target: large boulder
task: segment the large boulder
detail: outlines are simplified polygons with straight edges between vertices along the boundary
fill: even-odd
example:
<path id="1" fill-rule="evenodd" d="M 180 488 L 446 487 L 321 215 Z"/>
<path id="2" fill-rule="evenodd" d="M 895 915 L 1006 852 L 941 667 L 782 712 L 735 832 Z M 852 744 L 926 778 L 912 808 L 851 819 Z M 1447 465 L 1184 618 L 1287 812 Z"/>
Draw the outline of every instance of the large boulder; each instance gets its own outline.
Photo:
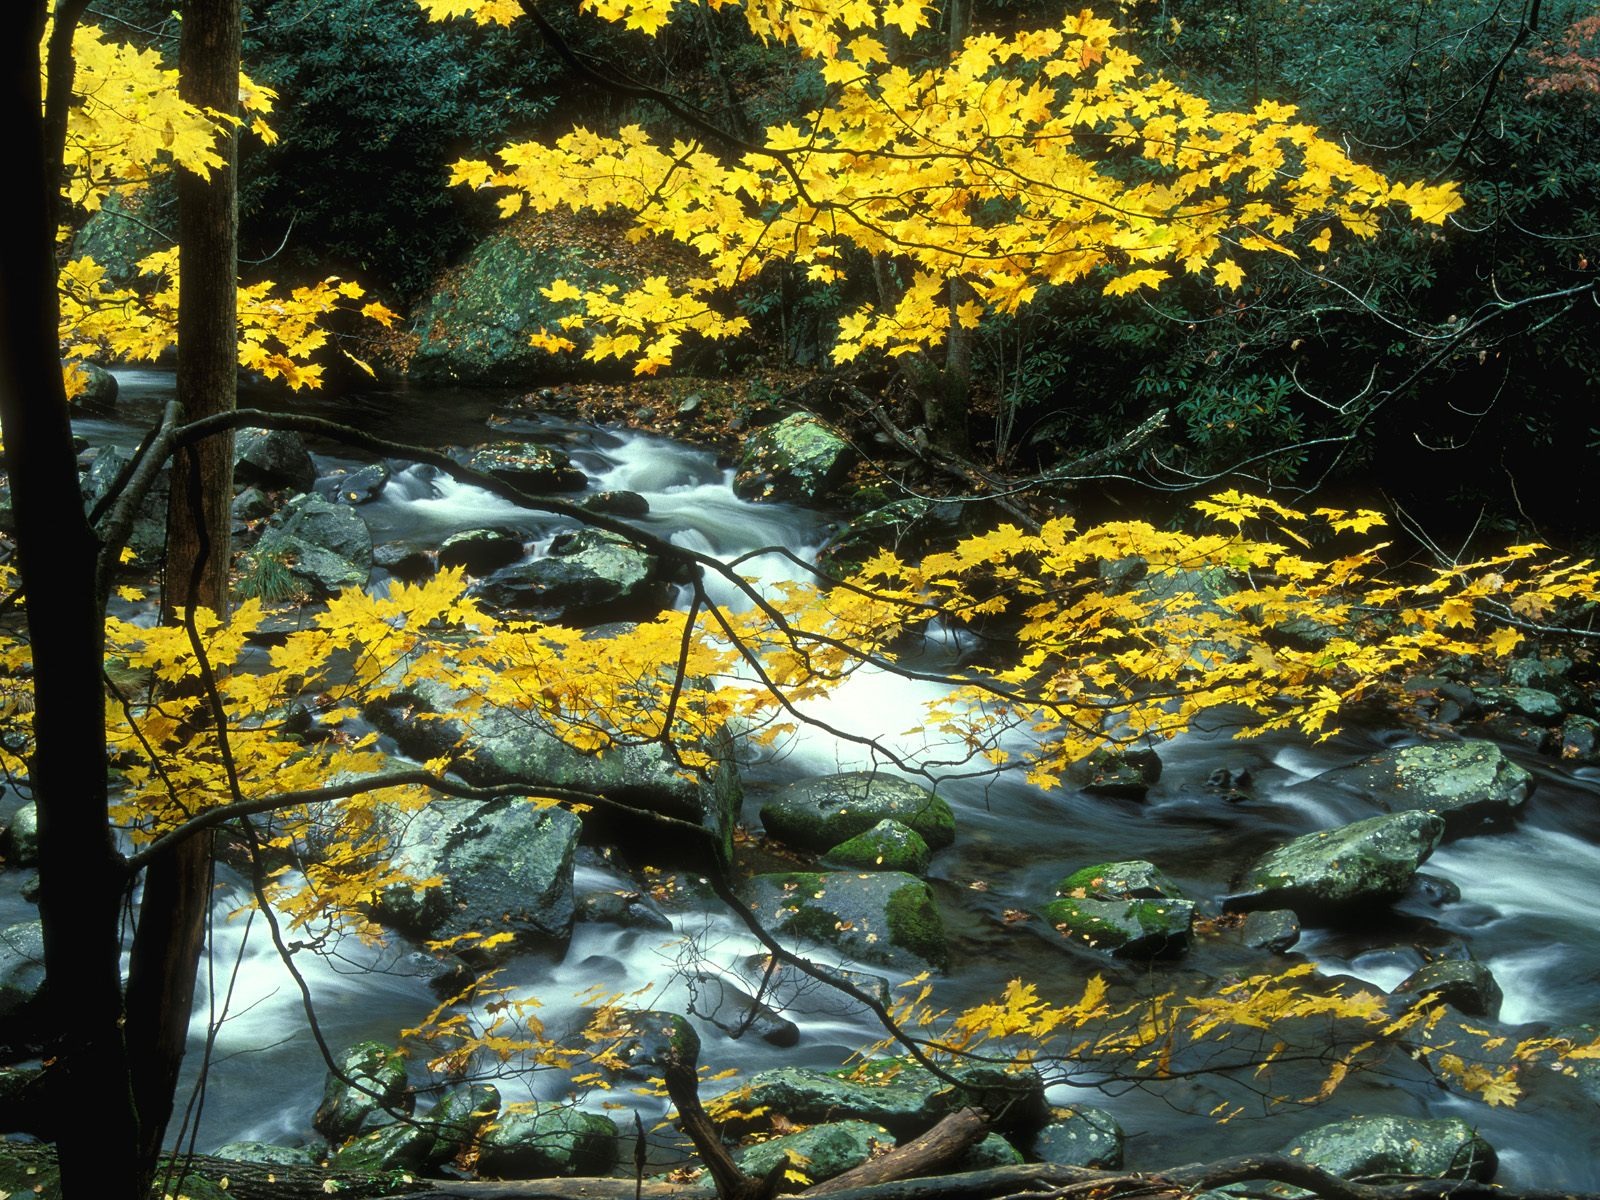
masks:
<path id="1" fill-rule="evenodd" d="M 588 479 L 584 472 L 573 466 L 569 457 L 560 450 L 530 442 L 508 442 L 455 453 L 454 457 L 471 469 L 490 475 L 527 493 L 540 494 L 563 492 L 581 492 L 587 487 Z"/>
<path id="2" fill-rule="evenodd" d="M 340 1144 L 360 1133 L 369 1121 L 386 1109 L 409 1109 L 410 1101 L 403 1058 L 398 1050 L 374 1041 L 364 1041 L 350 1047 L 336 1058 L 337 1072 L 331 1071 L 327 1075 L 323 1098 L 313 1118 L 313 1127 L 333 1144 Z"/>
<path id="3" fill-rule="evenodd" d="M 932 853 L 925 839 L 913 829 L 898 820 L 886 818 L 862 833 L 832 848 L 822 859 L 822 865 L 838 869 L 871 871 L 880 870 L 899 871 L 919 876 L 926 875 Z"/>
<path id="4" fill-rule="evenodd" d="M 1497 1019 L 1503 999 L 1503 994 L 1489 967 L 1472 959 L 1439 959 L 1425 964 L 1395 987 L 1392 994 L 1420 1001 L 1429 997 L 1448 1005 L 1465 1016 Z"/>
<path id="5" fill-rule="evenodd" d="M 574 918 L 573 871 L 580 826 L 579 818 L 561 808 L 538 807 L 523 798 L 463 806 L 439 803 L 407 818 L 391 856 L 395 865 L 418 879 L 441 878 L 439 885 L 419 892 L 403 885 L 386 889 L 375 906 L 375 916 L 417 938 L 445 940 L 471 934 L 512 933 L 513 939 L 485 950 L 469 937 L 456 951 L 471 963 L 494 963 L 531 946 L 562 944 L 570 937 Z"/>
<path id="6" fill-rule="evenodd" d="M 115 411 L 119 388 L 117 378 L 103 366 L 89 361 L 78 361 L 69 364 L 74 376 L 71 385 L 77 389 L 71 398 L 77 409 L 93 414 L 108 414 Z"/>
<path id="7" fill-rule="evenodd" d="M 617 1126 L 605 1116 L 583 1112 L 566 1105 L 540 1103 L 503 1113 L 479 1141 L 478 1169 L 482 1176 L 517 1179 L 607 1175 L 617 1163 Z"/>
<path id="8" fill-rule="evenodd" d="M 1054 1120 L 1038 1131 L 1031 1146 L 1032 1157 L 1038 1161 L 1060 1165 L 1110 1170 L 1121 1167 L 1123 1158 L 1124 1134 L 1119 1124 L 1109 1113 L 1087 1106 L 1072 1106 L 1056 1112 Z"/>
<path id="9" fill-rule="evenodd" d="M 807 413 L 796 413 L 770 426 L 756 431 L 746 439 L 735 477 L 734 492 L 743 499 L 756 500 L 796 501 L 811 503 L 824 499 L 842 481 L 854 458 L 850 445 L 819 418 Z"/>
<path id="10" fill-rule="evenodd" d="M 495 606 L 528 610 L 542 620 L 569 625 L 589 626 L 615 621 L 645 621 L 657 615 L 671 600 L 671 589 L 657 557 L 642 550 L 629 539 L 607 531 L 586 528 L 557 535 L 543 557 L 503 569 L 478 586 L 478 593 Z"/>
<path id="11" fill-rule="evenodd" d="M 269 522 L 252 552 L 257 560 L 277 563 L 315 595 L 330 596 L 347 588 L 365 586 L 373 561 L 371 535 L 365 522 L 350 507 L 330 502 L 313 494 L 303 494 L 292 499 Z"/>
<path id="12" fill-rule="evenodd" d="M 868 772 L 850 772 L 804 780 L 784 788 L 763 804 L 759 813 L 767 834 L 796 848 L 822 853 L 864 833 L 885 819 L 893 819 L 915 831 L 933 850 L 949 846 L 954 840 L 954 816 L 947 802 L 920 785 L 890 775 Z"/>
<path id="13" fill-rule="evenodd" d="M 247 428 L 236 433 L 234 451 L 234 483 L 243 486 L 257 486 L 267 490 L 289 489 L 299 492 L 309 492 L 317 480 L 316 469 L 302 436 L 296 431 Z"/>
<path id="14" fill-rule="evenodd" d="M 472 713 L 465 697 L 440 683 L 416 680 L 403 692 L 366 707 L 365 716 L 381 731 L 393 737 L 402 753 L 422 762 L 449 756 L 450 769 L 475 785 L 519 783 L 536 787 L 567 788 L 599 794 L 700 827 L 709 836 L 675 843 L 658 825 L 650 825 L 651 847 L 658 861 L 663 850 L 694 860 L 705 857 L 708 845 L 721 861 L 731 861 L 733 832 L 743 796 L 731 735 L 723 733 L 704 749 L 717 765 L 701 777 L 685 772 L 657 746 L 620 746 L 596 756 L 574 749 L 522 712 L 492 708 Z"/>
<path id="15" fill-rule="evenodd" d="M 5 1052 L 9 1059 L 23 1058 L 41 1046 L 48 1030 L 43 934 L 41 921 L 27 921 L 0 928 L 0 1031 L 0 1052 Z"/>
<path id="16" fill-rule="evenodd" d="M 433 1131 L 422 1125 L 406 1121 L 392 1123 L 355 1137 L 337 1150 L 330 1156 L 329 1167 L 333 1170 L 367 1172 L 416 1170 L 425 1164 L 436 1139 Z"/>
<path id="17" fill-rule="evenodd" d="M 1491 1180 L 1497 1167 L 1497 1153 L 1467 1122 L 1454 1118 L 1434 1120 L 1393 1116 L 1359 1116 L 1311 1129 L 1288 1144 L 1282 1152 L 1340 1177 L 1375 1184 L 1408 1182 L 1417 1179 Z"/>
<path id="18" fill-rule="evenodd" d="M 942 918 L 928 885 L 916 877 L 899 872 L 853 873 L 796 872 L 762 875 L 748 880 L 741 890 L 742 897 L 759 920 L 774 933 L 828 945 L 857 960 L 914 973 L 930 967 L 945 969 L 950 958 Z"/>
<path id="19" fill-rule="evenodd" d="M 1383 751 L 1356 764 L 1327 773 L 1322 779 L 1362 792 L 1391 812 L 1425 811 L 1443 816 L 1451 833 L 1465 831 L 1493 818 L 1506 816 L 1522 804 L 1532 789 L 1532 775 L 1506 757 L 1496 744 L 1478 739 L 1455 742 L 1432 742 Z"/>
<path id="20" fill-rule="evenodd" d="M 523 537 L 516 529 L 505 527 L 465 529 L 450 535 L 439 546 L 437 562 L 440 568 L 460 567 L 468 576 L 484 576 L 506 567 L 521 558 L 524 552 Z"/>
<path id="21" fill-rule="evenodd" d="M 442 1095 L 432 1110 L 420 1124 L 433 1138 L 424 1158 L 425 1165 L 436 1166 L 454 1158 L 470 1147 L 499 1112 L 501 1099 L 498 1089 L 491 1084 L 460 1084 Z"/>
<path id="22" fill-rule="evenodd" d="M 793 1134 L 777 1137 L 742 1150 L 734 1156 L 743 1172 L 759 1179 L 763 1178 L 787 1157 L 789 1169 L 800 1171 L 814 1184 L 831 1179 L 866 1163 L 880 1150 L 894 1147 L 895 1139 L 884 1127 L 870 1122 L 851 1120 L 823 1123 Z"/>
<path id="23" fill-rule="evenodd" d="M 1062 879 L 1056 886 L 1056 898 L 1043 907 L 1043 917 L 1065 937 L 1093 948 L 1126 957 L 1147 957 L 1180 951 L 1186 946 L 1193 923 L 1195 904 L 1183 897 L 1175 884 L 1160 870 L 1145 860 L 1129 860 L 1086 867 Z"/>
<path id="24" fill-rule="evenodd" d="M 901 1139 L 919 1136 L 951 1112 L 973 1105 L 987 1112 L 992 1127 L 1002 1132 L 1036 1128 L 1048 1118 L 1042 1077 L 1030 1070 L 1012 1073 L 988 1066 L 959 1067 L 949 1072 L 960 1083 L 953 1085 L 903 1058 L 872 1061 L 856 1068 L 829 1072 L 789 1067 L 761 1072 L 717 1102 L 733 1130 L 767 1127 L 775 1114 L 799 1125 L 850 1119 L 879 1124 Z"/>
<path id="25" fill-rule="evenodd" d="M 1227 901 L 1230 909 L 1289 908 L 1301 913 L 1387 902 L 1405 893 L 1417 869 L 1439 842 L 1445 827 L 1444 819 L 1430 812 L 1419 810 L 1371 818 L 1333 830 L 1304 835 L 1262 857 L 1247 873 L 1240 889 Z"/>

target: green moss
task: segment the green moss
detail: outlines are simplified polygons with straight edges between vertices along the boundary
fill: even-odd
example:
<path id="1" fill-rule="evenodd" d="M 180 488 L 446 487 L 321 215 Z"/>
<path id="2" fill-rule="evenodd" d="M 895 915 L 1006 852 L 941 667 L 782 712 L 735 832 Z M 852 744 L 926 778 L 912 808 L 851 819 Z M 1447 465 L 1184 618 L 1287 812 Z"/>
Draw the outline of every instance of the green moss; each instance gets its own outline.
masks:
<path id="1" fill-rule="evenodd" d="M 929 889 L 924 883 L 900 888 L 889 897 L 885 909 L 891 940 L 894 944 L 910 951 L 941 969 L 947 968 L 949 955 L 943 922 Z"/>

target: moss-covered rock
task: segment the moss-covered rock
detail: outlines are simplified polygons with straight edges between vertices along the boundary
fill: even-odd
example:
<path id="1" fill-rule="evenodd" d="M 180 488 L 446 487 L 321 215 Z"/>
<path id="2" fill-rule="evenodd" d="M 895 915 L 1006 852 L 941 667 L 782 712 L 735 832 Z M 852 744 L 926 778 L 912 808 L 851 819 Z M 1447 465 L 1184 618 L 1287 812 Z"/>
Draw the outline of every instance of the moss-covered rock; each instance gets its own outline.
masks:
<path id="1" fill-rule="evenodd" d="M 809 873 L 799 872 L 763 875 L 752 878 L 742 887 L 743 898 L 758 918 L 775 933 L 829 945 L 858 960 L 914 972 L 929 967 L 945 969 L 949 956 L 942 918 L 927 883 L 901 872 L 852 873 L 846 872 Z"/>
<path id="2" fill-rule="evenodd" d="M 801 1172 L 813 1183 L 831 1179 L 868 1161 L 880 1147 L 893 1147 L 895 1139 L 884 1127 L 870 1122 L 851 1120 L 825 1123 L 751 1146 L 737 1153 L 736 1161 L 746 1173 L 762 1179 L 786 1156 L 791 1169 Z M 782 1190 L 796 1190 L 802 1185 L 793 1183 Z"/>
<path id="3" fill-rule="evenodd" d="M 587 476 L 572 464 L 571 459 L 560 450 L 530 442 L 510 442 L 463 451 L 453 455 L 465 466 L 501 480 L 528 493 L 539 494 L 583 491 L 587 485 Z"/>
<path id="4" fill-rule="evenodd" d="M 926 874 L 932 853 L 926 841 L 913 829 L 899 821 L 889 818 L 879 822 L 868 830 L 832 848 L 822 859 L 823 865 L 840 869 L 873 871 L 880 870 L 899 871 L 919 876 Z"/>
<path id="5" fill-rule="evenodd" d="M 1063 936 L 1097 950 L 1128 957 L 1147 957 L 1180 951 L 1187 945 L 1195 910 L 1194 904 L 1183 898 L 1177 886 L 1157 867 L 1145 860 L 1129 860 L 1086 866 L 1058 882 L 1055 899 L 1044 906 L 1043 915 Z"/>
<path id="6" fill-rule="evenodd" d="M 372 565 L 372 538 L 364 521 L 348 506 L 334 504 L 312 493 L 295 497 L 272 517 L 253 552 L 257 559 L 266 558 L 278 563 L 316 595 L 328 596 L 344 589 L 365 585 Z"/>
<path id="7" fill-rule="evenodd" d="M 1497 1166 L 1497 1152 L 1466 1122 L 1455 1118 L 1434 1120 L 1383 1115 L 1354 1117 L 1315 1128 L 1288 1143 L 1283 1152 L 1341 1177 L 1371 1183 L 1401 1183 L 1420 1178 L 1491 1181 Z"/>
<path id="8" fill-rule="evenodd" d="M 403 1058 L 398 1050 L 375 1041 L 364 1041 L 349 1047 L 337 1059 L 338 1072 L 328 1072 L 322 1101 L 313 1118 L 313 1127 L 332 1143 L 339 1144 L 359 1133 L 368 1119 L 385 1108 L 406 1108 L 409 1104 Z"/>
<path id="9" fill-rule="evenodd" d="M 1523 803 L 1532 788 L 1532 775 L 1509 759 L 1496 744 L 1481 739 L 1455 742 L 1433 742 L 1384 751 L 1356 764 L 1327 773 L 1321 778 L 1363 792 L 1391 812 L 1427 811 L 1443 817 L 1451 833 L 1466 832 L 1488 820 L 1506 817 Z"/>
<path id="10" fill-rule="evenodd" d="M 617 1162 L 617 1127 L 605 1116 L 583 1112 L 566 1105 L 540 1104 L 502 1114 L 479 1141 L 478 1169 L 483 1176 L 505 1178 L 531 1178 L 606 1175 Z"/>
<path id="11" fill-rule="evenodd" d="M 337 1170 L 360 1171 L 415 1170 L 423 1165 L 436 1141 L 435 1133 L 423 1124 L 406 1121 L 393 1123 L 356 1137 L 337 1150 L 329 1159 L 329 1166 Z"/>
<path id="12" fill-rule="evenodd" d="M 1393 989 L 1393 994 L 1418 1001 L 1431 996 L 1466 1016 L 1497 1019 L 1503 999 L 1503 994 L 1489 967 L 1472 959 L 1441 959 L 1424 964 Z"/>
<path id="13" fill-rule="evenodd" d="M 426 1166 L 437 1166 L 456 1157 L 473 1144 L 481 1133 L 500 1111 L 501 1098 L 498 1089 L 489 1084 L 459 1085 L 444 1094 L 419 1125 L 431 1135 L 431 1142 L 425 1152 L 423 1161 Z"/>
<path id="14" fill-rule="evenodd" d="M 955 1172 L 964 1172 L 986 1170 L 998 1167 L 1020 1165 L 1025 1161 L 1023 1154 L 1013 1144 L 1000 1134 L 990 1133 L 964 1153 L 954 1166 Z"/>
<path id="15" fill-rule="evenodd" d="M 915 831 L 933 850 L 949 846 L 954 840 L 955 818 L 947 802 L 919 785 L 892 776 L 868 772 L 848 772 L 801 781 L 784 788 L 761 806 L 760 817 L 768 834 L 796 848 L 823 853 L 863 833 L 885 819 L 894 819 Z"/>
<path id="16" fill-rule="evenodd" d="M 1385 903 L 1405 893 L 1420 864 L 1427 859 L 1443 834 L 1445 821 L 1431 812 L 1420 810 L 1375 817 L 1333 830 L 1307 834 L 1264 856 L 1247 872 L 1242 887 L 1227 901 L 1231 908 L 1291 908 L 1302 915 L 1326 909 Z"/>
<path id="17" fill-rule="evenodd" d="M 315 1166 L 319 1160 L 317 1155 L 308 1147 L 292 1147 L 252 1140 L 228 1142 L 212 1151 L 215 1157 L 265 1165 L 300 1166 Z"/>
<path id="18" fill-rule="evenodd" d="M 814 502 L 823 499 L 842 481 L 854 457 L 850 445 L 824 422 L 808 413 L 795 413 L 772 425 L 756 431 L 746 439 L 734 482 L 734 492 L 744 499 Z"/>
<path id="19" fill-rule="evenodd" d="M 1121 1167 L 1123 1158 L 1124 1135 L 1120 1125 L 1109 1113 L 1087 1106 L 1073 1106 L 1057 1110 L 1054 1120 L 1039 1130 L 1030 1147 L 1032 1157 L 1038 1161 L 1062 1165 L 1112 1170 Z"/>

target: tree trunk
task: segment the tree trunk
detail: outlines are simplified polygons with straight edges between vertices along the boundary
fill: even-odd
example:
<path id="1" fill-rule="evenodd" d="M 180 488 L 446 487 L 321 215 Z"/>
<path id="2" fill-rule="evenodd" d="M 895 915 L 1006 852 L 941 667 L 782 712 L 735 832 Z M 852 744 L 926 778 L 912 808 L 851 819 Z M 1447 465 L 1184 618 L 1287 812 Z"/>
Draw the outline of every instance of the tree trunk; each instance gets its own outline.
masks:
<path id="1" fill-rule="evenodd" d="M 119 920 L 126 875 L 108 823 L 103 684 L 103 623 L 95 588 L 97 543 L 85 518 L 58 355 L 58 308 L 54 254 L 60 149 L 46 133 L 55 126 L 40 109 L 40 50 L 45 4 L 33 1 L 0 8 L 1 150 L 8 165 L 8 231 L 0 243 L 0 407 L 14 510 L 17 549 L 33 661 L 34 743 L 30 774 L 39 814 L 40 907 L 48 984 L 64 1023 L 54 1053 L 53 1084 L 82 1104 L 79 1119 L 61 1122 L 59 1143 L 63 1190 L 68 1197 L 142 1197 L 143 1179 L 136 1148 L 136 1119 L 128 1083 L 120 972 Z M 63 55 L 50 79 L 52 96 L 58 93 L 71 56 Z M 57 14 L 67 37 L 77 13 Z"/>
<path id="2" fill-rule="evenodd" d="M 211 892 L 211 838 L 202 836 L 186 839 L 148 867 L 129 969 L 127 1009 L 135 1101 L 140 1115 L 140 1152 L 153 1164 L 165 1138 L 186 1043 Z M 186 171 L 178 174 L 180 273 L 176 394 L 188 421 L 235 409 L 237 370 L 237 204 L 235 138 L 228 133 L 219 148 L 224 162 L 207 180 Z M 208 608 L 226 620 L 228 611 L 233 438 L 229 432 L 181 449 L 174 458 L 169 502 L 163 619 L 171 622 L 182 609 Z M 187 102 L 227 115 L 237 115 L 240 47 L 239 0 L 184 0 L 179 60 L 180 93 Z"/>

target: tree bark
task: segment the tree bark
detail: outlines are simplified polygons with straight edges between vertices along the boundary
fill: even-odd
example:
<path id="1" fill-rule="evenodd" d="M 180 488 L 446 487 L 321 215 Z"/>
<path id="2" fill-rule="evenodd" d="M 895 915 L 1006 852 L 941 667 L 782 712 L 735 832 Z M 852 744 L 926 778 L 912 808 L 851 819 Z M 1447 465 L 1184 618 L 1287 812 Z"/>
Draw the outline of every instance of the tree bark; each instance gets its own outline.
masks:
<path id="1" fill-rule="evenodd" d="M 64 1023 L 52 1066 L 53 1082 L 87 1105 L 82 1119 L 62 1123 L 59 1143 L 63 1190 L 68 1197 L 141 1197 L 142 1189 L 124 1037 L 118 923 L 126 875 L 108 823 L 103 686 L 103 623 L 95 588 L 96 541 L 85 518 L 58 354 L 58 307 L 54 253 L 61 153 L 46 131 L 64 123 L 64 112 L 40 110 L 40 46 L 46 5 L 30 1 L 0 8 L 0 151 L 8 165 L 8 230 L 0 245 L 0 409 L 13 502 L 18 558 L 33 661 L 34 741 L 30 775 L 40 818 L 40 907 L 48 985 Z M 70 53 L 51 64 L 50 94 L 65 96 Z M 65 27 L 53 43 L 69 46 L 76 12 L 57 12 Z"/>
<path id="2" fill-rule="evenodd" d="M 820 1196 L 904 1178 L 934 1174 L 948 1167 L 986 1135 L 987 1123 L 982 1110 L 967 1107 L 946 1117 L 926 1133 L 889 1153 L 805 1190 L 804 1196 Z"/>
<path id="3" fill-rule="evenodd" d="M 127 1006 L 134 1098 L 140 1114 L 140 1153 L 153 1164 L 165 1140 L 188 1032 L 211 892 L 211 840 L 208 835 L 189 838 L 149 864 L 130 961 Z M 187 420 L 232 411 L 236 406 L 237 352 L 237 204 L 235 136 L 219 133 L 222 162 L 207 179 L 186 171 L 178 173 L 180 276 L 176 393 Z M 179 450 L 174 459 L 169 500 L 163 621 L 177 620 L 178 610 L 208 608 L 226 620 L 228 614 L 233 437 L 230 431 Z M 184 0 L 179 56 L 180 94 L 188 102 L 230 117 L 237 114 L 240 49 L 239 0 Z"/>

